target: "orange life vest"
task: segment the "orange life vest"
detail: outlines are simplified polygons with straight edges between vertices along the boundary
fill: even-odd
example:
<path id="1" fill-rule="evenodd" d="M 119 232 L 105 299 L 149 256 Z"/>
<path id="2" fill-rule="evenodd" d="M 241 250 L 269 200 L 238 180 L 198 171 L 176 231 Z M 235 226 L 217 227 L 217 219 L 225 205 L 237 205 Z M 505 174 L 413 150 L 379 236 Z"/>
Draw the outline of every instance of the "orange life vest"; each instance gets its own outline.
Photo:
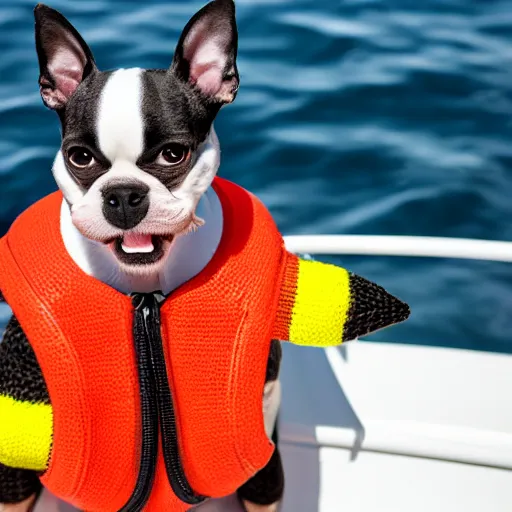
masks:
<path id="1" fill-rule="evenodd" d="M 31 343 L 45 378 L 54 413 L 53 444 L 48 468 L 41 478 L 43 484 L 56 495 L 82 509 L 94 511 L 117 511 L 123 507 L 132 494 L 138 476 L 141 440 L 141 411 L 138 375 L 132 329 L 134 310 L 131 299 L 80 270 L 65 250 L 59 227 L 62 195 L 57 192 L 41 200 L 23 213 L 0 242 L 0 288 Z M 224 224 L 222 239 L 214 257 L 202 272 L 166 298 L 160 309 L 162 342 L 169 383 L 177 419 L 177 435 L 184 472 L 194 492 L 217 498 L 232 493 L 267 463 L 274 448 L 265 433 L 262 411 L 262 396 L 275 316 L 287 257 L 282 238 L 266 208 L 252 195 L 230 182 L 216 178 L 213 186 L 222 204 Z M 190 508 L 174 494 L 167 478 L 160 440 L 156 473 L 146 511 L 184 511 Z"/>

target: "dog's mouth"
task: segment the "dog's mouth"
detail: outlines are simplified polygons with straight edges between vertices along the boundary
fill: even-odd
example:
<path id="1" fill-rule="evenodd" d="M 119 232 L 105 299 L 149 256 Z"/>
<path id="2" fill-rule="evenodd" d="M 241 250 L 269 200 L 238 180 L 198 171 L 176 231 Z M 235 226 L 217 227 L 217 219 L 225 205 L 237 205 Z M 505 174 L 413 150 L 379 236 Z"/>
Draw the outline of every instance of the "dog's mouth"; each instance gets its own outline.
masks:
<path id="1" fill-rule="evenodd" d="M 154 264 L 161 260 L 165 254 L 165 250 L 173 241 L 174 235 L 161 236 L 157 235 L 126 233 L 121 237 L 116 238 L 107 242 L 110 247 L 119 261 L 126 265 L 147 265 Z"/>

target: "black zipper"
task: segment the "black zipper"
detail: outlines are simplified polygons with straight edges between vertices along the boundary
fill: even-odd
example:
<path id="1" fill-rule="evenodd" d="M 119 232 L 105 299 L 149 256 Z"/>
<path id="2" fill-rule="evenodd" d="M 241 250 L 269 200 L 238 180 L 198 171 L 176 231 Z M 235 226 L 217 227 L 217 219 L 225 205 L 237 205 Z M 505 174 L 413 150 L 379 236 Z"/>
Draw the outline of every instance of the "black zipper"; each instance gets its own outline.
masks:
<path id="1" fill-rule="evenodd" d="M 146 330 L 152 355 L 154 377 L 156 381 L 160 424 L 160 429 L 162 436 L 163 453 L 167 475 L 172 488 L 177 497 L 187 504 L 194 505 L 203 501 L 207 498 L 195 493 L 189 483 L 184 472 L 179 450 L 176 420 L 173 401 L 168 380 L 165 358 L 162 344 L 159 301 L 159 295 L 149 295 L 148 300 L 151 304 L 146 320 Z"/>
<path id="2" fill-rule="evenodd" d="M 120 512 L 138 512 L 142 510 L 149 498 L 152 489 L 156 468 L 158 449 L 158 410 L 156 400 L 157 388 L 152 369 L 152 356 L 147 341 L 145 315 L 144 309 L 146 309 L 144 296 L 138 295 L 132 297 L 132 303 L 134 307 L 133 330 L 133 338 L 136 355 L 141 405 L 142 429 L 141 452 L 138 477 L 132 495 Z"/>
<path id="3" fill-rule="evenodd" d="M 160 425 L 164 460 L 168 479 L 173 491 L 180 500 L 190 505 L 194 505 L 204 501 L 207 497 L 194 493 L 185 475 L 179 451 L 175 412 L 168 380 L 161 335 L 160 304 L 163 300 L 163 295 L 156 294 L 132 294 L 132 302 L 134 306 L 133 336 L 136 349 L 141 399 L 142 427 L 142 446 L 139 473 L 133 494 L 121 512 L 140 512 L 149 498 L 156 469 L 158 445 L 158 425 Z"/>

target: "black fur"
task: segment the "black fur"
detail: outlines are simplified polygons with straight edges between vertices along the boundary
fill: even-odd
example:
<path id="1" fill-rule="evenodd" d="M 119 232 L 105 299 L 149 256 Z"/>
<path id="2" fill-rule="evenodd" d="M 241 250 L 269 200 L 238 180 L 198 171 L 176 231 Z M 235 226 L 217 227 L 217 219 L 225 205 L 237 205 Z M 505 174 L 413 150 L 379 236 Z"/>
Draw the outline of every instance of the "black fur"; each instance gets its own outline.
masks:
<path id="1" fill-rule="evenodd" d="M 272 340 L 269 358 L 267 366 L 266 377 L 266 382 L 274 381 L 278 379 L 281 360 L 282 358 L 282 351 L 281 342 L 277 340 Z"/>
<path id="2" fill-rule="evenodd" d="M 240 500 L 245 500 L 260 505 L 270 505 L 281 500 L 283 496 L 285 483 L 284 472 L 281 457 L 278 446 L 278 431 L 276 425 L 273 436 L 273 440 L 275 444 L 275 449 L 267 465 L 252 478 L 237 490 L 237 494 Z"/>
<path id="3" fill-rule="evenodd" d="M 285 482 L 283 466 L 279 449 L 278 436 L 278 425 L 276 424 L 273 433 L 272 439 L 275 445 L 275 449 L 273 454 L 267 465 L 242 486 L 238 489 L 237 493 L 240 500 L 246 500 L 259 505 L 269 505 L 281 500 L 283 495 Z M 269 358 L 267 364 L 266 383 L 274 381 L 278 379 L 282 353 L 281 341 L 276 340 L 272 340 Z"/>
<path id="4" fill-rule="evenodd" d="M 143 92 L 142 105 L 142 114 L 145 129 L 144 138 L 144 151 L 137 161 L 137 166 L 144 171 L 154 176 L 171 190 L 179 186 L 186 176 L 194 162 L 193 158 L 171 168 L 155 165 L 154 161 L 164 146 L 170 143 L 178 143 L 189 148 L 193 153 L 206 138 L 217 113 L 218 109 L 210 104 L 187 83 L 177 77 L 171 70 L 147 70 L 142 75 Z"/>
<path id="5" fill-rule="evenodd" d="M 92 52 L 79 33 L 67 19 L 57 11 L 39 3 L 35 10 L 35 26 L 36 48 L 38 56 L 40 69 L 40 77 L 39 81 L 44 104 L 55 109 L 61 122 L 63 142 L 62 147 L 68 171 L 84 189 L 89 188 L 95 180 L 105 172 L 111 165 L 107 158 L 100 151 L 97 143 L 96 130 L 96 124 L 98 105 L 101 92 L 112 72 L 99 72 L 96 66 Z M 60 104 L 56 108 L 48 105 L 43 94 L 45 89 L 53 89 L 57 87 L 55 79 L 48 67 L 48 62 L 58 49 L 71 47 L 70 41 L 81 49 L 86 59 L 82 77 L 82 81 L 67 102 Z M 71 168 L 68 164 L 66 156 L 68 150 L 76 146 L 84 147 L 92 153 L 98 163 L 93 168 L 82 170 Z"/>
<path id="6" fill-rule="evenodd" d="M 142 116 L 144 120 L 145 128 L 144 152 L 148 152 L 152 149 L 174 140 L 196 147 L 205 139 L 217 112 L 211 110 L 205 100 L 189 85 L 178 78 L 174 73 L 167 70 L 146 70 L 143 74 L 142 78 L 144 93 L 142 105 Z"/>
<path id="7" fill-rule="evenodd" d="M 96 130 L 97 117 L 101 92 L 113 72 L 95 72 L 80 84 L 64 109 L 59 113 L 62 129 L 62 149 L 67 169 L 83 189 L 87 189 L 113 165 L 102 152 L 99 147 Z M 90 151 L 96 160 L 97 164 L 90 168 L 82 169 L 71 167 L 66 156 L 69 150 L 74 147 L 82 147 Z"/>

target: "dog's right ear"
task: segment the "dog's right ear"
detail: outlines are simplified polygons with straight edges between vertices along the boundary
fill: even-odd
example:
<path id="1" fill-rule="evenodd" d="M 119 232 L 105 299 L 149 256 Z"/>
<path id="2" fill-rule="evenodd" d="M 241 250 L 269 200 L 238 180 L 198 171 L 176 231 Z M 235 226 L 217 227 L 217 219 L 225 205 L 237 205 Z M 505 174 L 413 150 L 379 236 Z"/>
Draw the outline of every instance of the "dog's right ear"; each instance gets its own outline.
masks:
<path id="1" fill-rule="evenodd" d="M 235 14 L 235 5 L 233 0 L 213 0 L 194 15 L 184 28 L 176 49 L 171 69 L 181 78 L 193 86 L 208 99 L 219 104 L 231 103 L 235 98 L 239 85 L 239 76 L 236 64 L 238 37 Z"/>
<path id="2" fill-rule="evenodd" d="M 39 3 L 34 10 L 36 47 L 39 59 L 40 73 L 39 83 L 42 99 L 46 106 L 55 110 L 59 110 L 63 108 L 79 85 L 89 74 L 97 69 L 91 51 L 81 36 L 66 18 L 57 11 Z"/>

